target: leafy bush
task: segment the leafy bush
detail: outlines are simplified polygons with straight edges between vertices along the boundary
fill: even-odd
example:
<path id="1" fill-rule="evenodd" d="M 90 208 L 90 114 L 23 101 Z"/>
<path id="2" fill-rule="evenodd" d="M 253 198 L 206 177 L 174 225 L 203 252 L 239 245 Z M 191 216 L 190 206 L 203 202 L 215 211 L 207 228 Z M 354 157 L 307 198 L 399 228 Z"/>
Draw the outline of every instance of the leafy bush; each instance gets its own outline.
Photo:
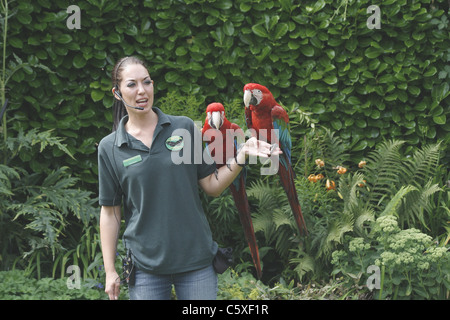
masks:
<path id="1" fill-rule="evenodd" d="M 110 1 L 87 0 L 78 4 L 81 11 L 81 30 L 66 27 L 68 0 L 27 2 L 10 2 L 7 46 L 4 58 L 12 69 L 24 63 L 10 78 L 7 86 L 10 103 L 8 114 L 11 130 L 54 129 L 57 136 L 64 137 L 70 152 L 76 156 L 75 160 L 58 151 L 31 154 L 34 170 L 43 170 L 44 164 L 56 158 L 61 160 L 81 178 L 81 182 L 94 189 L 96 185 L 95 143 L 109 132 L 112 121 L 110 72 L 115 61 L 123 55 L 138 55 L 148 62 L 151 74 L 155 81 L 157 99 L 173 91 L 180 95 L 193 94 L 206 104 L 213 101 L 228 102 L 241 98 L 243 85 L 247 82 L 259 82 L 268 86 L 280 102 L 309 113 L 315 121 L 333 130 L 347 142 L 353 151 L 366 151 L 385 139 L 404 139 L 410 147 L 439 139 L 449 141 L 450 135 L 448 99 L 449 91 L 447 68 L 449 64 L 447 0 L 395 1 L 378 1 L 381 12 L 381 29 L 368 29 L 366 22 L 370 15 L 366 9 L 377 1 L 311 0 L 299 2 L 291 1 L 218 0 Z"/>
<path id="2" fill-rule="evenodd" d="M 348 298 L 348 293 L 340 281 L 334 281 L 324 285 L 314 284 L 306 286 L 295 286 L 293 280 L 288 284 L 282 279 L 271 288 L 260 281 L 256 280 L 252 275 L 246 272 L 238 273 L 231 268 L 224 273 L 218 276 L 218 300 L 287 300 L 310 299 L 339 299 Z M 107 300 L 108 298 L 102 286 L 98 284 L 96 280 L 90 279 L 85 279 L 81 281 L 80 288 L 68 288 L 67 279 L 43 278 L 39 280 L 33 278 L 26 272 L 22 270 L 14 270 L 12 271 L 0 271 L 0 300 Z M 127 286 L 122 285 L 119 300 L 129 300 Z M 174 289 L 172 292 L 172 299 L 177 299 Z"/>
<path id="3" fill-rule="evenodd" d="M 31 149 L 39 147 L 41 151 L 49 147 L 60 150 L 71 156 L 66 146 L 62 143 L 62 139 L 53 136 L 52 131 L 40 132 L 34 129 L 26 133 L 20 130 L 17 137 L 9 136 L 4 141 L 0 141 L 0 148 L 3 152 L 0 157 L 0 168 L 0 260 L 2 269 L 9 269 L 13 264 L 36 272 L 37 276 L 41 277 L 41 267 L 43 273 L 49 275 L 53 266 L 67 250 L 64 245 L 70 243 L 67 239 L 73 238 L 77 244 L 79 229 L 86 228 L 85 233 L 89 232 L 88 225 L 99 216 L 94 206 L 95 201 L 90 192 L 74 187 L 79 180 L 69 175 L 67 167 L 60 167 L 53 170 L 48 169 L 41 173 L 31 173 L 23 168 L 16 166 L 15 162 L 18 158 L 28 156 Z M 88 242 L 87 247 L 91 248 L 95 243 Z M 70 224 L 71 231 L 67 232 Z M 77 249 L 79 255 L 81 250 Z"/>
<path id="4" fill-rule="evenodd" d="M 103 291 L 98 288 L 93 288 L 83 284 L 79 289 L 75 288 L 71 289 L 68 288 L 66 279 L 43 278 L 39 280 L 32 278 L 27 272 L 20 270 L 15 270 L 13 271 L 0 271 L 0 300 L 92 300 L 107 299 L 107 295 Z"/>
<path id="5" fill-rule="evenodd" d="M 194 120 L 203 120 L 205 106 L 212 101 L 224 102 L 229 119 L 243 127 L 242 88 L 245 82 L 258 82 L 267 85 L 289 112 L 297 186 L 311 236 L 304 239 L 297 236 L 291 214 L 279 185 L 268 177 L 262 179 L 251 169 L 248 186 L 266 282 L 274 285 L 282 277 L 303 281 L 327 279 L 331 268 L 331 253 L 346 242 L 344 235 L 366 239 L 370 222 L 385 211 L 395 210 L 401 228 L 426 230 L 441 244 L 448 243 L 450 230 L 447 226 L 450 194 L 444 186 L 450 178 L 448 170 L 450 145 L 449 72 L 448 4 L 446 0 L 380 1 L 381 29 L 369 29 L 367 7 L 378 1 L 296 1 L 219 0 L 107 1 L 89 0 L 81 2 L 81 30 L 66 28 L 68 0 L 22 2 L 1 0 L 3 65 L 0 81 L 1 106 L 9 98 L 8 108 L 2 120 L 2 164 L 0 168 L 0 226 L 9 232 L 0 232 L 2 248 L 0 260 L 4 269 L 14 264 L 40 274 L 55 276 L 59 269 L 62 277 L 68 264 L 80 265 L 86 277 L 98 278 L 97 268 L 101 263 L 98 234 L 90 191 L 97 191 L 96 143 L 110 131 L 112 121 L 110 72 L 116 59 L 125 55 L 137 55 L 147 61 L 156 86 L 156 104 L 168 113 L 189 115 Z M 214 233 L 221 243 L 235 243 L 236 269 L 244 274 L 252 268 L 241 229 L 229 195 L 217 199 L 203 198 Z M 351 293 L 343 291 L 340 282 L 325 282 L 328 291 Z M 315 183 L 306 179 L 311 174 L 323 174 L 325 178 Z M 336 166 L 345 166 L 349 171 L 345 176 L 337 173 Z M 355 167 L 360 160 L 368 161 L 364 170 Z M 314 159 L 324 159 L 324 167 L 317 168 Z M 282 287 L 297 292 L 298 288 L 290 284 Z"/>
<path id="6" fill-rule="evenodd" d="M 335 266 L 334 274 L 341 272 L 348 278 L 350 284 L 356 282 L 360 285 L 364 285 L 367 278 L 363 276 L 370 265 L 375 265 L 381 268 L 380 288 L 374 296 L 381 299 L 447 299 L 450 288 L 450 253 L 446 247 L 436 246 L 431 237 L 414 228 L 401 230 L 398 225 L 396 216 L 387 214 L 380 217 L 372 224 L 372 232 L 368 238 L 347 236 L 344 242 L 344 248 L 333 252 L 333 258 L 332 262 Z"/>
<path id="7" fill-rule="evenodd" d="M 314 150 L 305 149 L 305 168 L 309 169 L 313 176 L 323 175 L 321 179 L 308 179 L 304 176 L 297 176 L 296 183 L 299 198 L 309 231 L 308 237 L 299 237 L 287 200 L 281 187 L 270 177 L 250 182 L 247 190 L 253 211 L 254 226 L 262 252 L 264 282 L 272 284 L 281 273 L 287 279 L 297 278 L 300 282 L 325 279 L 332 272 L 331 253 L 339 248 L 344 241 L 346 235 L 354 237 L 367 237 L 370 223 L 380 216 L 394 213 L 398 218 L 401 228 L 413 228 L 423 230 L 443 244 L 448 242 L 449 232 L 447 224 L 450 211 L 447 199 L 448 195 L 447 176 L 441 176 L 442 169 L 439 165 L 440 144 L 425 145 L 411 156 L 404 155 L 403 141 L 386 141 L 367 156 L 365 161 L 358 166 L 360 158 L 349 158 L 346 144 L 326 129 L 314 128 L 314 135 L 309 135 L 303 145 L 308 146 L 314 140 Z M 335 188 L 327 188 L 326 180 L 335 181 Z M 318 165 L 316 161 L 320 157 L 322 164 Z M 314 163 L 313 167 L 307 162 Z"/>

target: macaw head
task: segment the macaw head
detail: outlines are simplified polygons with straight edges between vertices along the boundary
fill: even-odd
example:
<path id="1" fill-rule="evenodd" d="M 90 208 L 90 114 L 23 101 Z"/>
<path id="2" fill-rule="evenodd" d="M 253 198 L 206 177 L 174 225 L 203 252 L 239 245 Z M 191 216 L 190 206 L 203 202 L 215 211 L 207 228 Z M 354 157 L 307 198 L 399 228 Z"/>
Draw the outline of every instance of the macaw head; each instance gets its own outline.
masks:
<path id="1" fill-rule="evenodd" d="M 221 103 L 217 103 L 215 102 L 208 105 L 206 111 L 207 116 L 206 121 L 210 127 L 219 130 L 223 124 L 225 119 L 225 111 L 224 107 Z"/>
<path id="2" fill-rule="evenodd" d="M 255 83 L 248 83 L 243 87 L 244 94 L 243 98 L 245 107 L 247 108 L 251 106 L 257 107 L 268 106 L 272 106 L 277 104 L 272 94 L 265 86 Z"/>

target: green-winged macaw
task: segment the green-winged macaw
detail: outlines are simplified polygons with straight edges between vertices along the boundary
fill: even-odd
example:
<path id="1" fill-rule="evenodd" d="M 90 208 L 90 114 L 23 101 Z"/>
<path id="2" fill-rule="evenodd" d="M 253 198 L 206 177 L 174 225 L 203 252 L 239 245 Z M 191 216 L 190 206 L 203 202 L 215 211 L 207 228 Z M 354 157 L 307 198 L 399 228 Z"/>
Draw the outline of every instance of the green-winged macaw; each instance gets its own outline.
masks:
<path id="1" fill-rule="evenodd" d="M 244 142 L 244 132 L 239 126 L 229 121 L 225 115 L 225 110 L 222 104 L 214 102 L 208 105 L 206 111 L 207 116 L 202 131 L 203 139 L 213 159 L 215 160 L 217 168 L 221 167 L 227 164 L 229 160 L 236 156 L 237 148 L 236 140 Z M 259 251 L 252 222 L 250 209 L 245 188 L 246 178 L 246 169 L 245 166 L 229 187 L 237 208 L 242 226 L 243 226 L 245 235 L 256 270 L 258 278 L 261 278 L 261 268 L 259 255 Z"/>
<path id="2" fill-rule="evenodd" d="M 295 186 L 294 179 L 295 175 L 292 168 L 291 161 L 291 150 L 292 144 L 290 134 L 289 118 L 287 112 L 275 100 L 271 92 L 265 86 L 255 83 L 249 83 L 244 86 L 243 90 L 244 94 L 243 98 L 245 107 L 245 115 L 247 127 L 255 135 L 257 139 L 263 140 L 273 144 L 277 143 L 283 153 L 279 157 L 280 163 L 278 173 L 283 187 L 285 191 L 298 227 L 301 234 L 307 235 L 307 228 L 302 213 Z M 275 134 L 271 134 L 274 128 Z M 273 138 L 277 141 L 272 142 Z"/>

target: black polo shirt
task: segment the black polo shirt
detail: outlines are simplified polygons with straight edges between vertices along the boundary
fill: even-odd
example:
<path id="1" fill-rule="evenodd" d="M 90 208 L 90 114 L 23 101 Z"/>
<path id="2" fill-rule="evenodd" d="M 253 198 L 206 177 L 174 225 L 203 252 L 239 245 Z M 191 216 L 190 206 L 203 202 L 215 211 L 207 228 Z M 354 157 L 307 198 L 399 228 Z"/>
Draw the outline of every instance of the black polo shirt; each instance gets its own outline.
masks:
<path id="1" fill-rule="evenodd" d="M 125 124 L 128 120 L 128 115 L 122 119 L 117 130 L 104 138 L 100 142 L 98 150 L 99 178 L 99 204 L 103 206 L 123 205 L 126 228 L 124 232 L 124 240 L 127 248 L 131 249 L 137 267 L 145 271 L 157 274 L 170 274 L 196 270 L 210 265 L 217 250 L 217 244 L 213 241 L 209 225 L 205 216 L 199 195 L 198 180 L 215 172 L 215 163 L 202 152 L 201 132 L 195 126 L 193 121 L 187 117 L 167 115 L 157 108 L 153 108 L 159 117 L 154 133 L 151 149 L 125 131 Z"/>

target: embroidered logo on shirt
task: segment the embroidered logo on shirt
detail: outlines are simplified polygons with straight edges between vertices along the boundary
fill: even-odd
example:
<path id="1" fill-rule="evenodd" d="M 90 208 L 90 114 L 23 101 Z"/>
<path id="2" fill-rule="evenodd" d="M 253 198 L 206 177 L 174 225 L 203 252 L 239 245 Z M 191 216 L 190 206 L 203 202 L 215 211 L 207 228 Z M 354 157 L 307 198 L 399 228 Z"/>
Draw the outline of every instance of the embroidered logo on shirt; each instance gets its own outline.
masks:
<path id="1" fill-rule="evenodd" d="M 182 136 L 171 136 L 166 140 L 165 144 L 168 149 L 172 151 L 178 151 L 182 149 L 184 145 L 183 138 Z"/>
<path id="2" fill-rule="evenodd" d="M 142 159 L 141 155 L 137 155 L 137 156 L 132 157 L 123 161 L 124 168 L 125 167 L 127 167 L 138 162 L 142 161 Z"/>

